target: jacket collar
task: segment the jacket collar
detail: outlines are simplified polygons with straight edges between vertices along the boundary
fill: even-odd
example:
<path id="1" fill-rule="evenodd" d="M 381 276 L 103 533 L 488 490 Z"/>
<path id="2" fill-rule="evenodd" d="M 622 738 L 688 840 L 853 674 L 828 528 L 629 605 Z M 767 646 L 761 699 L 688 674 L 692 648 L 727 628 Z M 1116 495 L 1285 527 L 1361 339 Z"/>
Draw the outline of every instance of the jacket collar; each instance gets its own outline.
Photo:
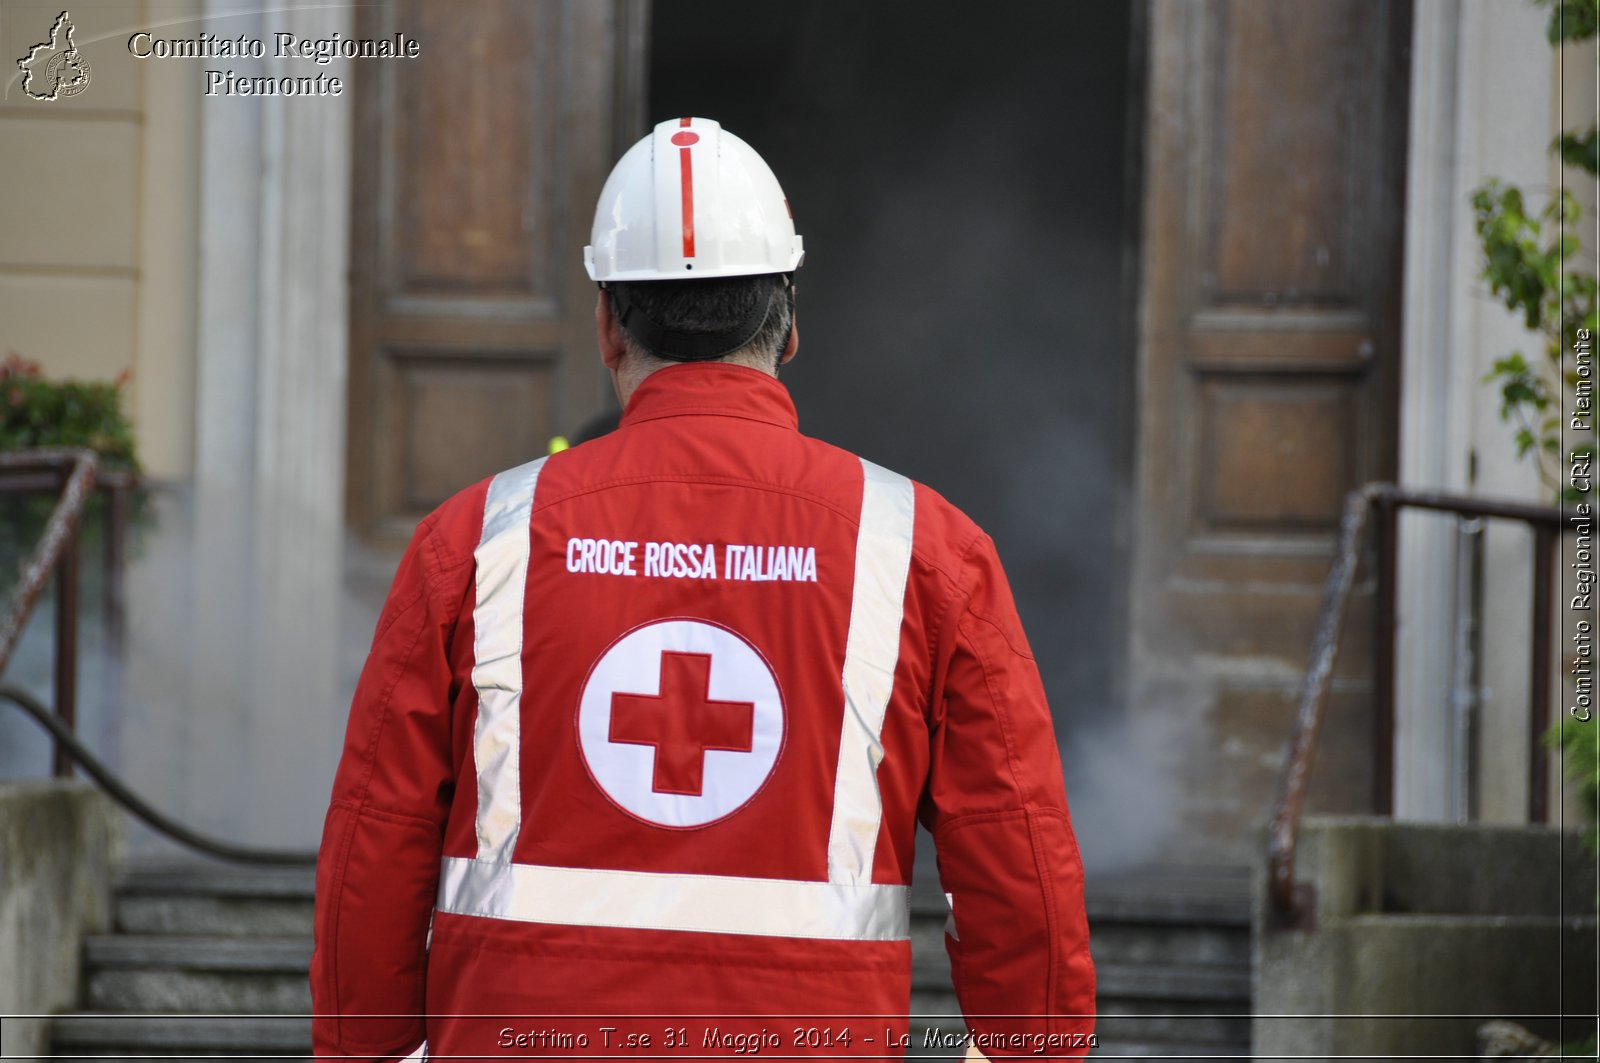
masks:
<path id="1" fill-rule="evenodd" d="M 798 429 L 798 416 L 788 391 L 777 379 L 755 369 L 724 363 L 684 363 L 665 367 L 650 374 L 635 390 L 621 419 L 621 426 L 667 417 L 686 415 L 728 416 L 763 422 L 794 430 Z"/>

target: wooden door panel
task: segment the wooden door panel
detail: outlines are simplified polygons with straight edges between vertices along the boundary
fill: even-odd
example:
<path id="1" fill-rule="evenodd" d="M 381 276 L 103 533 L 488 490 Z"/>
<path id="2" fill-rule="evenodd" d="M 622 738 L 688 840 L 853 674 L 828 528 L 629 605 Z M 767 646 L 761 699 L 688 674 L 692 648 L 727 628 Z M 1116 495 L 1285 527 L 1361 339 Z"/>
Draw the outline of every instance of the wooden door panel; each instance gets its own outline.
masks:
<path id="1" fill-rule="evenodd" d="M 1268 811 L 1346 491 L 1368 480 L 1391 477 L 1395 468 L 1400 276 L 1410 4 L 1402 0 L 1152 0 L 1142 300 L 1139 512 L 1133 644 L 1134 712 L 1162 718 L 1201 754 L 1184 759 L 1197 800 L 1183 813 L 1198 855 L 1248 860 L 1251 828 Z M 1339 722 L 1325 732 L 1323 756 L 1340 769 L 1322 797 L 1337 807 L 1362 807 L 1370 757 L 1370 600 L 1362 590 L 1354 601 L 1337 673 Z"/>
<path id="2" fill-rule="evenodd" d="M 550 314 L 559 303 L 560 249 L 555 203 L 558 127 L 550 118 L 561 106 L 560 62 L 553 50 L 565 14 L 560 5 L 496 0 L 473 6 L 471 20 L 450 6 L 412 2 L 399 5 L 406 26 L 414 19 L 428 34 L 429 47 L 451 60 L 420 66 L 416 76 L 391 80 L 387 105 L 399 120 L 391 124 L 392 144 L 382 152 L 384 189 L 391 192 L 392 224 L 383 286 L 385 298 L 410 297 L 416 310 L 427 306 L 426 298 L 466 294 L 494 298 L 523 312 Z"/>
<path id="3" fill-rule="evenodd" d="M 1209 6 L 1197 29 L 1202 89 L 1194 98 L 1207 104 L 1199 114 L 1204 191 L 1196 201 L 1212 229 L 1196 249 L 1200 254 L 1201 306 L 1228 303 L 1280 306 L 1356 304 L 1364 240 L 1362 200 L 1371 190 L 1362 180 L 1373 161 L 1370 141 L 1385 102 L 1365 86 L 1374 56 L 1385 55 L 1383 18 L 1368 0 L 1316 0 L 1288 5 L 1276 0 L 1235 0 Z"/>
<path id="4" fill-rule="evenodd" d="M 1199 482 L 1195 497 L 1194 534 L 1219 536 L 1325 530 L 1337 523 L 1344 495 L 1355 483 L 1362 415 L 1359 390 L 1346 378 L 1289 374 L 1198 374 L 1197 378 Z"/>
<path id="5" fill-rule="evenodd" d="M 1207 678 L 1207 669 L 1230 678 L 1269 682 L 1286 690 L 1297 689 L 1314 630 L 1321 592 L 1319 583 L 1281 585 L 1266 593 L 1260 584 L 1185 582 L 1173 585 L 1163 599 L 1169 639 L 1182 635 L 1187 667 L 1193 668 L 1197 683 Z M 1340 681 L 1366 682 L 1371 648 L 1371 615 L 1364 603 L 1352 611 L 1342 631 Z M 1284 733 L 1274 739 L 1280 744 L 1288 738 L 1286 719 Z M 1322 560 L 1319 565 L 1324 576 L 1329 563 Z"/>
<path id="6" fill-rule="evenodd" d="M 513 352 L 507 357 L 458 352 L 391 349 L 382 362 L 395 390 L 383 407 L 391 421 L 385 434 L 398 443 L 399 459 L 393 466 L 398 475 L 392 495 L 406 512 L 426 511 L 462 487 L 543 452 L 554 426 L 553 385 L 554 352 Z"/>
<path id="7" fill-rule="evenodd" d="M 400 29 L 419 38 L 422 58 L 361 68 L 371 76 L 357 83 L 353 220 L 348 505 L 352 524 L 372 540 L 403 542 L 418 519 L 451 494 L 492 473 L 541 455 L 551 435 L 572 430 L 606 404 L 609 386 L 593 346 L 593 286 L 583 271 L 580 252 L 601 182 L 620 150 L 644 132 L 640 77 L 646 10 L 641 0 L 523 2 L 519 0 L 478 0 L 449 4 L 386 0 L 358 9 L 361 35 L 380 37 Z"/>

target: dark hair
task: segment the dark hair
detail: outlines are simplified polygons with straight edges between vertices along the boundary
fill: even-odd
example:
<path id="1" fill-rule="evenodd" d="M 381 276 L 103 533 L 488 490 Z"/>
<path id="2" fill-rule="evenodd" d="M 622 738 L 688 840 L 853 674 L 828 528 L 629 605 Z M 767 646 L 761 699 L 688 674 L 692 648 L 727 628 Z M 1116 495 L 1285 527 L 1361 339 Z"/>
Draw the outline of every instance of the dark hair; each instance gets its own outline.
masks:
<path id="1" fill-rule="evenodd" d="M 620 299 L 660 327 L 671 332 L 699 335 L 713 335 L 737 330 L 742 322 L 759 312 L 764 303 L 767 307 L 765 318 L 751 339 L 736 351 L 769 354 L 775 361 L 782 353 L 791 328 L 792 315 L 787 295 L 788 274 L 770 274 L 724 278 L 638 282 L 612 282 L 614 311 Z M 625 330 L 624 334 L 630 351 L 650 352 Z"/>

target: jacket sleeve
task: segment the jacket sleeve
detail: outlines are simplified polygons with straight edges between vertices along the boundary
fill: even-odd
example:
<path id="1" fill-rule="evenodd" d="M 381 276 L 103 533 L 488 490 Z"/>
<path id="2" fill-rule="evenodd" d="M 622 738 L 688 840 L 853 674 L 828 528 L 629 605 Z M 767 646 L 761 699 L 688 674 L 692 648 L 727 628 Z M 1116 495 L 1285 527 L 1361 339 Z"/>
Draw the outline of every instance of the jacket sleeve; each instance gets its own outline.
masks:
<path id="1" fill-rule="evenodd" d="M 1053 724 L 1038 672 L 991 540 L 980 534 L 964 559 L 962 590 L 943 623 L 933 701 L 929 787 L 923 809 L 924 822 L 934 836 L 942 884 L 952 906 L 945 939 L 957 995 L 978 1048 L 991 1059 L 1085 1056 L 1094 1027 L 1095 984 L 1084 905 L 1082 867 L 1070 822 Z"/>
<path id="2" fill-rule="evenodd" d="M 427 944 L 439 873 L 443 828 L 454 783 L 450 759 L 451 670 L 447 651 L 455 613 L 439 587 L 453 571 L 424 521 L 403 558 L 378 623 L 374 641 L 356 689 L 317 863 L 315 941 L 311 972 L 314 1052 L 318 1059 L 401 1058 L 422 1044 Z"/>

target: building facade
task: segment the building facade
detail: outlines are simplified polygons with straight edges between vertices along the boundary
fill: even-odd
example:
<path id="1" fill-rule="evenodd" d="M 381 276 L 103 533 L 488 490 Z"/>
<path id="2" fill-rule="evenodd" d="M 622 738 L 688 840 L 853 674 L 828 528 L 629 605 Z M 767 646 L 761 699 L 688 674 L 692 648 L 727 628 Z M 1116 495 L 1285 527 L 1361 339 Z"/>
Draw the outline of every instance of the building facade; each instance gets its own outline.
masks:
<path id="1" fill-rule="evenodd" d="M 394 557 L 414 521 L 455 488 L 528 456 L 606 407 L 608 386 L 592 352 L 592 291 L 579 261 L 593 199 L 613 158 L 658 118 L 689 110 L 716 116 L 763 151 L 785 183 L 810 255 L 800 279 L 804 356 L 790 373 L 804 428 L 934 485 L 996 535 L 1052 696 L 1086 861 L 1248 863 L 1273 794 L 1344 492 L 1369 480 L 1543 501 L 1482 378 L 1496 357 L 1531 342 L 1482 282 L 1468 194 L 1492 176 L 1546 192 L 1564 182 L 1549 140 L 1593 111 L 1593 54 L 1547 45 L 1543 9 L 1515 0 L 1217 0 L 973 11 L 946 3 L 752 12 L 737 4 L 549 3 L 399 4 L 261 12 L 236 0 L 110 0 L 69 9 L 89 83 L 69 99 L 33 100 L 14 74 L 0 103 L 0 342 L 57 375 L 110 378 L 130 369 L 129 402 L 159 504 L 129 576 L 130 643 L 116 703 L 85 710 L 85 728 L 137 787 L 185 820 L 263 844 L 309 844 L 318 834 L 349 695 Z M 1412 517 L 1401 525 L 1395 810 L 1410 818 L 1461 818 L 1467 778 L 1476 817 L 1519 822 L 1526 802 L 1528 547 L 1516 530 L 1486 532 L 1481 604 L 1462 599 L 1460 528 Z M 1362 811 L 1372 792 L 1370 586 L 1364 581 L 1347 632 L 1313 793 L 1321 808 Z M 415 38 L 419 56 L 316 61 L 275 54 L 278 33 L 308 40 Z M 222 94 L 211 69 L 246 78 L 339 77 L 342 92 L 301 98 Z M 48 37 L 61 9 L 27 1 L 0 8 L 0 41 L 9 57 Z M 137 56 L 130 37 L 263 41 L 264 56 Z M 1476 701 L 1462 709 L 1461 618 L 1483 621 Z M 1565 174 L 1593 219 L 1595 192 Z"/>

